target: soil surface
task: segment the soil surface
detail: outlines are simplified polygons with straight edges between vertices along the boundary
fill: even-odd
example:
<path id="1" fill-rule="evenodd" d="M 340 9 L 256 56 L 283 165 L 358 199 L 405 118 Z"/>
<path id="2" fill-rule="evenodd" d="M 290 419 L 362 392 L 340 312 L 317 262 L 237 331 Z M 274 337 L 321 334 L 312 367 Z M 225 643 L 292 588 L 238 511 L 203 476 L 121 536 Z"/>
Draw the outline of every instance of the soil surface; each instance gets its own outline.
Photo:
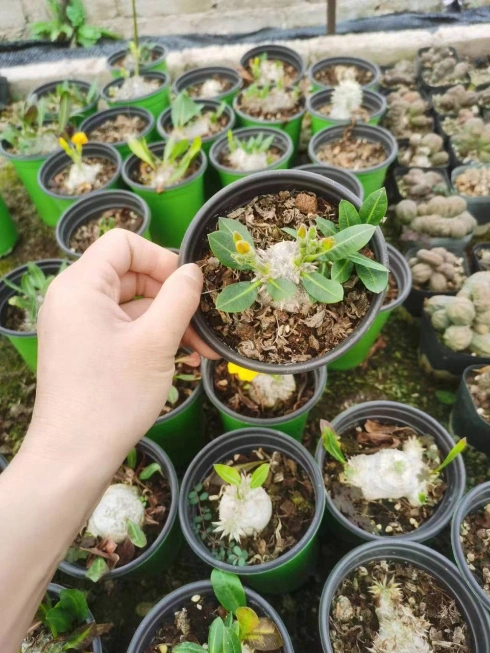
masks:
<path id="1" fill-rule="evenodd" d="M 230 90 L 233 86 L 233 82 L 218 75 L 214 75 L 207 78 L 219 82 L 221 89 L 219 95 L 223 94 Z M 195 98 L 202 98 L 202 88 L 205 82 L 202 82 L 189 87 L 186 90 L 189 96 Z"/>
<path id="2" fill-rule="evenodd" d="M 107 120 L 99 126 L 88 133 L 87 135 L 90 141 L 95 141 L 110 144 L 116 144 L 126 142 L 132 137 L 139 137 L 146 128 L 148 122 L 139 116 L 132 116 L 121 113 L 116 118 Z"/>
<path id="3" fill-rule="evenodd" d="M 353 79 L 363 86 L 370 83 L 374 76 L 373 71 L 353 65 L 336 64 L 327 66 L 319 70 L 314 76 L 315 80 L 324 86 L 337 86 L 339 82 L 346 78 Z"/>
<path id="4" fill-rule="evenodd" d="M 66 183 L 72 163 L 69 164 L 48 182 L 48 188 L 59 195 L 73 196 L 84 195 L 88 193 L 102 188 L 109 183 L 116 173 L 117 169 L 117 165 L 111 160 L 99 157 L 84 157 L 82 163 L 90 165 L 101 165 L 102 167 L 94 184 L 81 184 L 74 192 L 66 188 Z"/>
<path id="5" fill-rule="evenodd" d="M 490 394 L 489 389 L 479 384 L 484 381 L 479 382 L 479 378 L 483 374 L 490 372 L 490 366 L 485 367 L 470 371 L 466 376 L 466 383 L 469 390 L 477 412 L 481 418 L 490 424 Z"/>
<path id="6" fill-rule="evenodd" d="M 360 108 L 351 113 L 351 120 L 364 122 L 368 121 L 370 117 L 372 112 L 365 108 L 361 106 Z M 318 107 L 315 110 L 319 113 L 323 115 L 323 116 L 330 117 L 333 106 L 332 102 Z"/>
<path id="7" fill-rule="evenodd" d="M 69 242 L 69 246 L 71 250 L 77 253 L 83 253 L 94 242 L 99 238 L 104 227 L 117 228 L 122 228 L 136 233 L 140 228 L 143 222 L 143 218 L 131 209 L 127 208 L 121 208 L 119 209 L 109 209 L 101 213 L 99 217 L 91 219 L 78 227 L 71 237 Z"/>
<path id="8" fill-rule="evenodd" d="M 490 596 L 490 503 L 488 505 L 467 515 L 462 524 L 460 530 L 460 538 L 463 551 L 469 567 L 478 582 L 486 593 Z"/>
<path id="9" fill-rule="evenodd" d="M 296 116 L 303 108 L 305 102 L 304 97 L 300 96 L 291 108 L 278 110 L 269 110 L 263 106 L 258 106 L 255 96 L 251 96 L 252 100 L 247 96 L 248 88 L 247 91 L 241 93 L 238 97 L 238 108 L 244 113 L 259 120 L 270 121 L 285 121 Z M 285 89 L 285 93 L 292 96 L 294 89 Z M 276 87 L 271 87 L 271 92 L 274 93 Z"/>
<path id="10" fill-rule="evenodd" d="M 343 136 L 339 139 L 320 145 L 315 153 L 317 158 L 323 163 L 329 164 L 338 167 L 353 170 L 360 170 L 373 167 L 382 164 L 387 158 L 388 154 L 382 143 L 372 141 L 362 138 L 357 138 L 352 136 L 352 128 L 348 127 L 344 132 Z"/>

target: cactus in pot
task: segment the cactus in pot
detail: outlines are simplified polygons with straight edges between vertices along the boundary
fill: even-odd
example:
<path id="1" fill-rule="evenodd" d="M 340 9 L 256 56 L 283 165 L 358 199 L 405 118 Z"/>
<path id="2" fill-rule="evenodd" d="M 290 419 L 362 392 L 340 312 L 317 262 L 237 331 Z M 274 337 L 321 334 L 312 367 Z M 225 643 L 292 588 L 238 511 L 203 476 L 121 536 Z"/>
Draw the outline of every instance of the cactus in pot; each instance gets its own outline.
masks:
<path id="1" fill-rule="evenodd" d="M 460 290 L 466 278 L 463 265 L 463 258 L 458 256 L 442 247 L 437 247 L 430 250 L 426 249 L 419 249 L 414 256 L 409 259 L 409 264 L 411 268 L 413 285 L 417 288 L 427 290 L 434 292 L 456 292 Z"/>
<path id="2" fill-rule="evenodd" d="M 384 120 L 384 124 L 393 134 L 397 139 L 408 138 L 414 133 L 421 134 L 426 134 L 432 131 L 433 123 L 432 118 L 428 115 L 429 105 L 417 91 L 403 89 L 391 94 L 388 98 L 388 110 Z"/>
<path id="3" fill-rule="evenodd" d="M 399 163 L 408 167 L 435 167 L 446 166 L 449 161 L 449 155 L 444 149 L 444 142 L 442 137 L 437 134 L 429 133 L 424 135 L 414 134 L 409 138 L 409 142 L 407 147 L 401 147 L 398 156 Z"/>
<path id="4" fill-rule="evenodd" d="M 466 62 L 459 62 L 453 57 L 448 57 L 436 63 L 431 70 L 425 71 L 422 75 L 423 81 L 427 84 L 434 87 L 455 84 L 465 83 L 469 80 L 468 75 L 470 68 L 470 64 Z"/>
<path id="5" fill-rule="evenodd" d="M 439 172 L 431 170 L 426 171 L 419 168 L 411 168 L 404 174 L 396 179 L 399 192 L 403 198 L 418 201 L 431 199 L 435 195 L 446 195 L 449 190 L 444 178 Z"/>
<path id="6" fill-rule="evenodd" d="M 451 144 L 458 158 L 464 163 L 473 162 L 486 163 L 490 162 L 490 124 L 486 124 L 481 118 L 475 118 L 466 122 L 460 132 L 451 137 Z"/>
<path id="7" fill-rule="evenodd" d="M 410 60 L 403 59 L 396 62 L 394 66 L 387 69 L 383 74 L 381 81 L 382 86 L 392 89 L 397 87 L 414 88 L 416 85 L 416 72 L 414 63 Z"/>
<path id="8" fill-rule="evenodd" d="M 462 197 L 456 196 L 445 197 L 435 196 L 427 202 L 418 204 L 413 200 L 405 199 L 397 204 L 395 210 L 396 217 L 403 226 L 405 232 L 412 231 L 418 234 L 436 238 L 451 238 L 456 239 L 463 238 L 473 232 L 477 224 L 476 220 L 467 210 L 467 203 Z"/>
<path id="9" fill-rule="evenodd" d="M 438 113 L 456 115 L 461 109 L 466 108 L 470 109 L 477 116 L 479 112 L 478 107 L 479 93 L 474 91 L 466 90 L 462 84 L 458 84 L 444 93 L 434 95 L 432 98 L 434 108 Z"/>

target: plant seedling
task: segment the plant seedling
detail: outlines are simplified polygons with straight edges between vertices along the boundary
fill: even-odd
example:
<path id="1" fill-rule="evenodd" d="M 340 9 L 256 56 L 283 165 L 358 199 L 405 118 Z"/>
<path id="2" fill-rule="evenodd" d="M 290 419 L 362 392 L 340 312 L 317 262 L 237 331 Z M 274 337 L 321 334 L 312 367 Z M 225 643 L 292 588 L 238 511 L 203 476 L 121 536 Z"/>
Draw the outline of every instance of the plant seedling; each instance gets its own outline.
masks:
<path id="1" fill-rule="evenodd" d="M 185 138 L 192 138 L 197 136 L 204 137 L 212 130 L 212 126 L 217 124 L 227 106 L 225 102 L 221 102 L 217 110 L 213 111 L 205 109 L 204 105 L 196 102 L 190 97 L 185 90 L 178 95 L 171 108 L 171 121 L 174 129 L 173 136 L 180 135 Z"/>
<path id="2" fill-rule="evenodd" d="M 115 228 L 116 224 L 115 223 L 115 219 L 112 217 L 105 217 L 100 220 L 99 225 L 99 237 L 110 231 Z"/>
<path id="3" fill-rule="evenodd" d="M 151 61 L 151 55 L 153 44 L 149 43 L 141 43 L 139 36 L 137 16 L 136 5 L 136 0 L 132 0 L 132 11 L 133 33 L 133 38 L 129 44 L 130 59 L 132 64 L 132 71 L 122 68 L 121 72 L 124 77 L 128 77 L 130 73 L 139 78 L 141 65 Z"/>
<path id="4" fill-rule="evenodd" d="M 260 86 L 271 84 L 283 84 L 284 73 L 281 61 L 269 61 L 266 51 L 259 56 L 255 57 L 250 64 L 250 70 L 255 83 Z"/>
<path id="5" fill-rule="evenodd" d="M 246 140 L 240 140 L 230 129 L 228 132 L 228 147 L 230 152 L 229 159 L 232 164 L 236 169 L 248 171 L 264 168 L 272 164 L 278 157 L 272 154 L 271 147 L 274 140 L 274 136 L 267 136 L 261 133 Z"/>
<path id="6" fill-rule="evenodd" d="M 196 368 L 196 373 L 192 374 L 174 373 L 173 382 L 180 380 L 186 382 L 195 382 L 201 380 L 201 375 L 197 370 L 200 366 L 201 362 L 200 356 L 194 352 L 194 353 L 180 357 L 175 360 L 175 364 L 183 364 L 191 367 Z M 169 390 L 167 401 L 173 406 L 179 401 L 179 392 L 177 387 L 173 384 Z"/>
<path id="7" fill-rule="evenodd" d="M 72 194 L 79 194 L 82 188 L 93 187 L 102 169 L 101 163 L 88 163 L 83 161 L 83 146 L 88 143 L 88 137 L 82 132 L 76 132 L 68 142 L 64 137 L 59 137 L 59 144 L 73 163 L 70 167 L 67 177 L 64 183 L 67 190 Z"/>
<path id="8" fill-rule="evenodd" d="M 278 114 L 293 110 L 301 97 L 301 91 L 299 87 L 284 88 L 282 77 L 274 84 L 269 83 L 262 85 L 252 84 L 242 93 L 241 100 L 242 107 L 247 113 L 268 114 Z"/>

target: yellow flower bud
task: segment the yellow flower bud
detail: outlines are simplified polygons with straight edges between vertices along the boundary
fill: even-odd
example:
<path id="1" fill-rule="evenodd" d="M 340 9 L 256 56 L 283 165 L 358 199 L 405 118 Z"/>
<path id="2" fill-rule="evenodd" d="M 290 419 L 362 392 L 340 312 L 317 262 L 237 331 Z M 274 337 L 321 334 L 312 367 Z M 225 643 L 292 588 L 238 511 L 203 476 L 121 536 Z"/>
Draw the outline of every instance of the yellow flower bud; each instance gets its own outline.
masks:
<path id="1" fill-rule="evenodd" d="M 60 146 L 65 150 L 68 148 L 69 148 L 69 146 L 66 140 L 62 137 L 61 136 L 58 140 Z"/>
<path id="2" fill-rule="evenodd" d="M 309 240 L 314 240 L 317 236 L 317 231 L 315 227 L 313 226 L 311 226 L 308 231 L 308 236 Z"/>
<path id="3" fill-rule="evenodd" d="M 235 243 L 235 245 L 236 251 L 240 254 L 246 254 L 250 252 L 251 248 L 249 243 L 245 241 L 242 240 Z"/>
<path id="4" fill-rule="evenodd" d="M 302 239 L 303 239 L 306 237 L 307 233 L 307 229 L 305 225 L 303 224 L 298 228 L 297 233 L 298 237 Z"/>
<path id="5" fill-rule="evenodd" d="M 238 232 L 234 231 L 236 232 L 233 232 L 233 239 L 235 243 L 239 241 L 243 240 L 243 239 L 242 235 Z"/>
<path id="6" fill-rule="evenodd" d="M 88 139 L 85 133 L 81 132 L 77 132 L 72 136 L 71 140 L 74 145 L 79 146 L 86 145 L 84 144 L 88 143 Z"/>
<path id="7" fill-rule="evenodd" d="M 326 238 L 324 238 L 320 241 L 323 251 L 327 251 L 331 249 L 335 243 L 335 242 L 334 238 L 330 237 Z"/>
<path id="8" fill-rule="evenodd" d="M 246 382 L 250 382 L 256 377 L 258 373 L 241 367 L 233 363 L 228 363 L 227 369 L 229 374 L 235 375 L 242 381 Z"/>

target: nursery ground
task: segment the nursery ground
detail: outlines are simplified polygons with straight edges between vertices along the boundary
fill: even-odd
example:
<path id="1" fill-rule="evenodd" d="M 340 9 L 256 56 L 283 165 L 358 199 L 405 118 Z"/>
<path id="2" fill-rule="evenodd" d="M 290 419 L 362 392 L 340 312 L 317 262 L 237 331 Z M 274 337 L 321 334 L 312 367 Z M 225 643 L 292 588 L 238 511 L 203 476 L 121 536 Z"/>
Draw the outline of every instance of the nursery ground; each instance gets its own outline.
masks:
<path id="1" fill-rule="evenodd" d="M 303 443 L 313 452 L 318 438 L 318 421 L 320 417 L 331 420 L 341 411 L 354 404 L 369 400 L 384 399 L 402 402 L 422 409 L 447 426 L 448 419 L 455 388 L 432 380 L 421 371 L 417 362 L 418 323 L 401 308 L 390 319 L 365 366 L 349 372 L 329 372 L 326 392 L 313 414 Z M 184 546 L 176 562 L 169 572 L 143 580 L 138 579 L 102 582 L 95 586 L 75 582 L 59 572 L 54 580 L 68 586 L 76 586 L 89 591 L 89 604 L 99 622 L 113 622 L 115 627 L 105 640 L 106 653 L 120 653 L 125 650 L 138 624 L 153 604 L 170 591 L 189 582 L 208 578 L 209 570 Z M 0 339 L 0 452 L 9 459 L 18 450 L 30 420 L 35 393 L 35 379 L 6 339 Z M 323 534 L 320 561 L 314 580 L 297 592 L 269 598 L 284 619 L 297 650 L 321 653 L 317 623 L 317 611 L 323 583 L 333 565 L 351 547 L 327 534 Z M 0 165 L 0 190 L 19 228 L 21 239 L 14 253 L 0 261 L 0 276 L 16 266 L 28 261 L 59 256 L 53 232 L 42 224 L 10 165 Z M 465 454 L 469 488 L 490 478 L 490 464 L 486 456 L 469 449 Z M 208 405 L 206 415 L 209 437 L 220 434 L 216 412 Z M 433 545 L 447 555 L 450 549 L 448 535 L 446 531 Z"/>

